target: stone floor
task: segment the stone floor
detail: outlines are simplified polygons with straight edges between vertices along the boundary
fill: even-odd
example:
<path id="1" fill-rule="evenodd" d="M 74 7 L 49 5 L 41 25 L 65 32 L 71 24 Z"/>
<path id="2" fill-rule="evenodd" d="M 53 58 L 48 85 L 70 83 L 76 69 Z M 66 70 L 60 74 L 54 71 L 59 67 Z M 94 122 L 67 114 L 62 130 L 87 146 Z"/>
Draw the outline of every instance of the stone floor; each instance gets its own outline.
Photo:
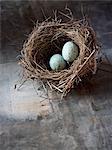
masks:
<path id="1" fill-rule="evenodd" d="M 112 150 L 112 41 L 111 43 L 112 37 L 112 10 L 110 10 L 110 14 L 103 8 L 107 7 L 102 7 L 98 11 L 94 5 L 91 9 L 93 9 L 92 23 L 102 44 L 102 52 L 105 53 L 109 60 L 109 62 L 103 55 L 103 63 L 98 66 L 99 68 L 96 74 L 87 85 L 78 89 L 73 89 L 71 93 L 67 97 L 65 100 L 61 101 L 54 95 L 51 95 L 52 101 L 49 102 L 49 100 L 44 98 L 43 97 L 46 96 L 41 88 L 41 85 L 31 81 L 26 82 L 19 88 L 22 69 L 18 66 L 16 57 L 19 53 L 19 49 L 23 42 L 22 38 L 18 39 L 15 39 L 15 41 L 7 43 L 0 51 L 0 150 Z M 17 84 L 17 88 L 15 90 L 15 84 Z M 38 95 L 44 95 L 41 97 Z"/>

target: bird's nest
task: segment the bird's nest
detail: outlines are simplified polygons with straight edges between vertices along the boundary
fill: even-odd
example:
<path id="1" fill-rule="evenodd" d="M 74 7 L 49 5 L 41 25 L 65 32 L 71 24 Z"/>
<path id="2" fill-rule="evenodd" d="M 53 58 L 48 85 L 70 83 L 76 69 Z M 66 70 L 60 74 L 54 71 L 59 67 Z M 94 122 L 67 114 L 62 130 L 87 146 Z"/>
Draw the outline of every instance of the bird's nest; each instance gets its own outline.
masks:
<path id="1" fill-rule="evenodd" d="M 99 48 L 98 44 L 96 40 L 96 36 L 94 30 L 89 25 L 87 21 L 83 20 L 76 21 L 72 20 L 68 22 L 67 23 L 53 20 L 51 21 L 48 20 L 41 23 L 37 23 L 27 40 L 24 44 L 21 52 L 22 58 L 20 62 L 24 70 L 24 75 L 31 79 L 38 79 L 42 81 L 46 87 L 47 88 L 58 91 L 62 93 L 62 96 L 64 96 L 76 85 L 84 79 L 82 78 L 88 78 L 89 73 L 90 74 L 95 74 L 97 67 L 97 62 L 96 62 L 99 49 Z M 78 45 L 79 49 L 79 55 L 76 60 L 72 63 L 65 69 L 57 72 L 51 70 L 49 66 L 49 61 L 50 57 L 54 54 L 61 54 L 62 49 L 63 45 L 68 41 L 72 41 Z"/>

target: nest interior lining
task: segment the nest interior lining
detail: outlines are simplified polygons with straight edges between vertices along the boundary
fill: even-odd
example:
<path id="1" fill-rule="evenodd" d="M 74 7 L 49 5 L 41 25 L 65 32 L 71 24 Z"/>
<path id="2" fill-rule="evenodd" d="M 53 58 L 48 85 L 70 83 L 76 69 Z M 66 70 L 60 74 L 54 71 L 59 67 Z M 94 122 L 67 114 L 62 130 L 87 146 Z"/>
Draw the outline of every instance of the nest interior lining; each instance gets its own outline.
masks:
<path id="1" fill-rule="evenodd" d="M 43 39 L 42 43 L 43 45 L 42 49 L 39 50 L 41 51 L 39 54 L 39 52 L 36 48 L 35 51 L 32 55 L 33 59 L 34 57 L 36 62 L 37 63 L 42 67 L 45 69 L 51 70 L 49 65 L 49 61 L 52 55 L 53 56 L 55 54 L 61 54 L 62 52 L 62 48 L 64 44 L 65 43 L 70 40 L 71 40 L 69 37 L 62 35 L 56 39 L 53 40 L 52 36 L 49 37 L 49 36 L 44 37 L 47 39 Z M 36 53 L 37 51 L 37 55 Z"/>

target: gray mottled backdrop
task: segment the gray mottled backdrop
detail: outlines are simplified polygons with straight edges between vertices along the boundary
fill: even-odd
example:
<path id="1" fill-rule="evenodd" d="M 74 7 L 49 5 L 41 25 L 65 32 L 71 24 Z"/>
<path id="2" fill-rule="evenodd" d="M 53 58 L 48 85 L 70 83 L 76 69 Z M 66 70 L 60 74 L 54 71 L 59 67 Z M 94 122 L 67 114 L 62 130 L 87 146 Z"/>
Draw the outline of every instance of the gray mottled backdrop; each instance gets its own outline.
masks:
<path id="1" fill-rule="evenodd" d="M 1 38 L 0 61 L 0 150 L 112 150 L 112 64 L 112 1 L 67 1 L 59 1 L 55 0 L 51 1 L 32 0 L 26 1 L 19 0 L 5 1 L 5 0 L 0 2 L 1 6 Z M 51 111 L 51 106 L 47 100 L 40 102 L 41 100 L 34 90 L 31 82 L 23 85 L 19 91 L 14 90 L 14 84 L 17 79 L 19 70 L 20 69 L 17 64 L 17 56 L 20 52 L 24 41 L 33 28 L 33 27 L 37 19 L 40 22 L 46 18 L 53 15 L 53 10 L 57 9 L 63 12 L 66 5 L 73 11 L 74 18 L 81 19 L 84 15 L 88 17 L 90 22 L 97 34 L 97 36 L 102 46 L 102 52 L 106 54 L 109 61 L 105 59 L 105 64 L 99 65 L 100 69 L 98 70 L 96 75 L 92 78 L 88 84 L 72 91 L 65 100 L 60 103 L 54 100 L 52 104 L 55 111 Z M 55 95 L 51 97 L 55 100 Z M 45 115 L 47 111 L 48 115 Z"/>

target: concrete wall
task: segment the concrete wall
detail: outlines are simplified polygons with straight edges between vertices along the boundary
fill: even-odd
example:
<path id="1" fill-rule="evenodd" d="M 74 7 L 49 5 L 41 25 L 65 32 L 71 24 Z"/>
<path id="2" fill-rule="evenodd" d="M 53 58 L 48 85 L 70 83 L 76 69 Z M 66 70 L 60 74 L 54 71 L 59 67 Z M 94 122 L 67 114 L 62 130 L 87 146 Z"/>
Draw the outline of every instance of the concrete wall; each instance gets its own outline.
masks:
<path id="1" fill-rule="evenodd" d="M 106 13 L 109 20 L 111 19 L 112 9 L 112 2 L 110 1 L 96 2 L 92 1 L 83 1 L 83 2 L 64 0 L 59 1 L 55 0 L 52 1 L 44 0 L 33 1 L 29 0 L 24 1 L 20 0 L 16 0 L 14 1 L 2 1 L 1 4 L 1 10 L 2 34 L 2 43 L 6 43 L 6 42 L 14 39 L 24 35 L 24 34 L 28 34 L 31 30 L 36 20 L 42 21 L 50 16 L 54 17 L 53 10 L 57 10 L 55 9 L 62 11 L 62 12 L 66 11 L 64 10 L 66 5 L 70 8 L 73 13 L 74 17 L 79 19 L 83 17 L 82 12 L 92 20 L 95 20 L 93 21 L 95 25 L 102 21 L 103 20 L 105 19 L 104 15 L 105 11 Z M 102 17 L 102 19 L 101 21 L 99 20 L 96 21 L 97 17 Z M 108 9 L 108 12 L 106 12 L 107 11 Z"/>

